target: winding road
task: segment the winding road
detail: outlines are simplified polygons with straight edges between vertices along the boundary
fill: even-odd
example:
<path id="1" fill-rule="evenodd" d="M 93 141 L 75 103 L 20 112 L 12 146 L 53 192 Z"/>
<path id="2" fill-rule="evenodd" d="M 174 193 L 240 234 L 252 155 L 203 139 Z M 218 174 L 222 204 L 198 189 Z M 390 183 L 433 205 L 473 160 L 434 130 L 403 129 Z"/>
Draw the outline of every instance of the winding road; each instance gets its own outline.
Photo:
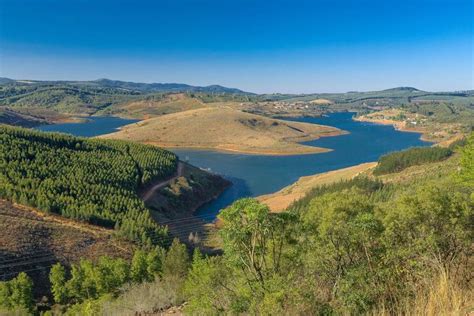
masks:
<path id="1" fill-rule="evenodd" d="M 183 175 L 184 166 L 183 162 L 179 161 L 178 164 L 177 171 L 174 176 L 166 180 L 160 182 L 154 185 L 150 188 L 145 191 L 142 195 L 142 199 L 146 202 L 151 198 L 156 191 L 166 186 L 172 181 Z"/>

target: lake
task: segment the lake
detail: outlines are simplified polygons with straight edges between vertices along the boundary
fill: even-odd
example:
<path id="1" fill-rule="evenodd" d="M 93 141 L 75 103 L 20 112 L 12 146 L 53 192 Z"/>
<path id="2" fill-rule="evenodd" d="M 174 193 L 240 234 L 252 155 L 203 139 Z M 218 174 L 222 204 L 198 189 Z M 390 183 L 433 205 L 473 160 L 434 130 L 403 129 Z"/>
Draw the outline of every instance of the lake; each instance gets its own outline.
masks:
<path id="1" fill-rule="evenodd" d="M 204 219 L 213 220 L 220 209 L 224 208 L 239 198 L 272 193 L 296 181 L 300 177 L 347 167 L 366 162 L 376 161 L 381 155 L 415 146 L 429 146 L 431 143 L 420 140 L 420 134 L 395 130 L 393 126 L 362 122 L 352 120 L 353 113 L 346 112 L 342 113 L 331 113 L 324 117 L 316 118 L 298 118 L 290 120 L 333 126 L 349 132 L 349 134 L 332 137 L 327 137 L 303 143 L 309 145 L 333 149 L 331 152 L 307 155 L 285 156 L 269 156 L 228 153 L 204 150 L 172 149 L 183 160 L 197 166 L 219 174 L 232 181 L 233 185 L 228 189 L 217 199 L 201 207 L 196 214 Z M 44 130 L 63 132 L 89 137 L 112 132 L 122 126 L 136 121 L 110 117 L 93 117 L 86 123 L 72 123 L 43 126 L 38 129 Z"/>
<path id="2" fill-rule="evenodd" d="M 78 136 L 91 137 L 114 132 L 119 128 L 125 125 L 134 123 L 140 121 L 135 119 L 126 119 L 115 117 L 88 117 L 85 122 L 70 123 L 66 123 L 46 125 L 41 125 L 35 128 L 43 131 L 54 132 L 59 132 L 66 133 Z"/>

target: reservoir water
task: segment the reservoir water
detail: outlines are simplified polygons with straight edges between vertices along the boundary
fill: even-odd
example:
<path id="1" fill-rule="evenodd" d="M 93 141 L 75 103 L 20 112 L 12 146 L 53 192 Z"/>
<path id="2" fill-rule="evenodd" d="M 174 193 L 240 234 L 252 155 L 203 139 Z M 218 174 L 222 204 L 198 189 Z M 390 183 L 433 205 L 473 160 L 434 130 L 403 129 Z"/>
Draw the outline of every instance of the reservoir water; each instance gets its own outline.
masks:
<path id="1" fill-rule="evenodd" d="M 126 119 L 115 117 L 88 117 L 84 122 L 70 123 L 66 123 L 47 125 L 42 125 L 35 128 L 43 131 L 54 132 L 59 132 L 71 134 L 77 136 L 91 137 L 114 132 L 120 127 L 125 125 L 134 123 L 140 121 L 133 119 Z"/>
<path id="2" fill-rule="evenodd" d="M 317 154 L 288 156 L 273 156 L 251 155 L 218 152 L 205 150 L 196 150 L 176 149 L 172 150 L 183 160 L 188 161 L 192 164 L 223 176 L 234 184 L 217 199 L 203 206 L 197 211 L 197 215 L 205 219 L 213 220 L 220 209 L 227 206 L 237 199 L 248 196 L 256 196 L 274 192 L 296 181 L 300 177 L 347 167 L 366 162 L 376 161 L 381 155 L 415 146 L 429 146 L 431 143 L 420 140 L 420 134 L 396 131 L 393 126 L 361 122 L 352 120 L 353 113 L 332 113 L 320 118 L 301 118 L 291 119 L 296 121 L 334 126 L 349 132 L 349 134 L 332 137 L 327 137 L 305 143 L 305 144 L 332 149 L 331 152 Z M 112 132 L 122 126 L 136 121 L 112 117 L 93 117 L 88 122 L 51 125 L 38 127 L 42 130 L 63 132 L 81 136 L 89 137 Z"/>

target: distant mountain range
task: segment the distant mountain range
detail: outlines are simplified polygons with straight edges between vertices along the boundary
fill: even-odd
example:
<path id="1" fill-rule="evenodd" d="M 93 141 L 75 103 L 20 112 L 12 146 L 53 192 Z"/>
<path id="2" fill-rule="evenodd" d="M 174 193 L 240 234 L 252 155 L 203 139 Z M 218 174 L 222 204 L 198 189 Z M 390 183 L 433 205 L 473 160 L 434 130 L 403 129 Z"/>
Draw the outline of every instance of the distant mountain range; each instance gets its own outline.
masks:
<path id="1" fill-rule="evenodd" d="M 29 80 L 18 80 L 0 77 L 0 85 L 11 84 L 49 85 L 62 85 L 85 86 L 90 86 L 108 88 L 121 89 L 140 92 L 193 92 L 216 93 L 250 94 L 254 94 L 252 93 L 243 91 L 239 89 L 226 87 L 218 85 L 200 86 L 195 86 L 179 83 L 143 83 L 129 82 L 117 80 L 105 79 L 101 79 L 90 81 L 51 81 Z"/>

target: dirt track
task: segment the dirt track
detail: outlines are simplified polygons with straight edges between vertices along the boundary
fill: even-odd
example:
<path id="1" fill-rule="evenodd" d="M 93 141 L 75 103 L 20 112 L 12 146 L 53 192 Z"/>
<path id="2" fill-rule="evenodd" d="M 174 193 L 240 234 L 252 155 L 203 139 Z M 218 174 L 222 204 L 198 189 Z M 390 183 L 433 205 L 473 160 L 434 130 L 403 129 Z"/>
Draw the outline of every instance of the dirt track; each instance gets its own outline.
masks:
<path id="1" fill-rule="evenodd" d="M 184 162 L 183 164 L 180 160 L 178 163 L 177 171 L 174 176 L 166 180 L 160 182 L 154 185 L 142 194 L 142 198 L 145 202 L 149 200 L 156 191 L 164 187 L 170 183 L 172 181 L 181 176 L 182 176 L 184 167 Z"/>

